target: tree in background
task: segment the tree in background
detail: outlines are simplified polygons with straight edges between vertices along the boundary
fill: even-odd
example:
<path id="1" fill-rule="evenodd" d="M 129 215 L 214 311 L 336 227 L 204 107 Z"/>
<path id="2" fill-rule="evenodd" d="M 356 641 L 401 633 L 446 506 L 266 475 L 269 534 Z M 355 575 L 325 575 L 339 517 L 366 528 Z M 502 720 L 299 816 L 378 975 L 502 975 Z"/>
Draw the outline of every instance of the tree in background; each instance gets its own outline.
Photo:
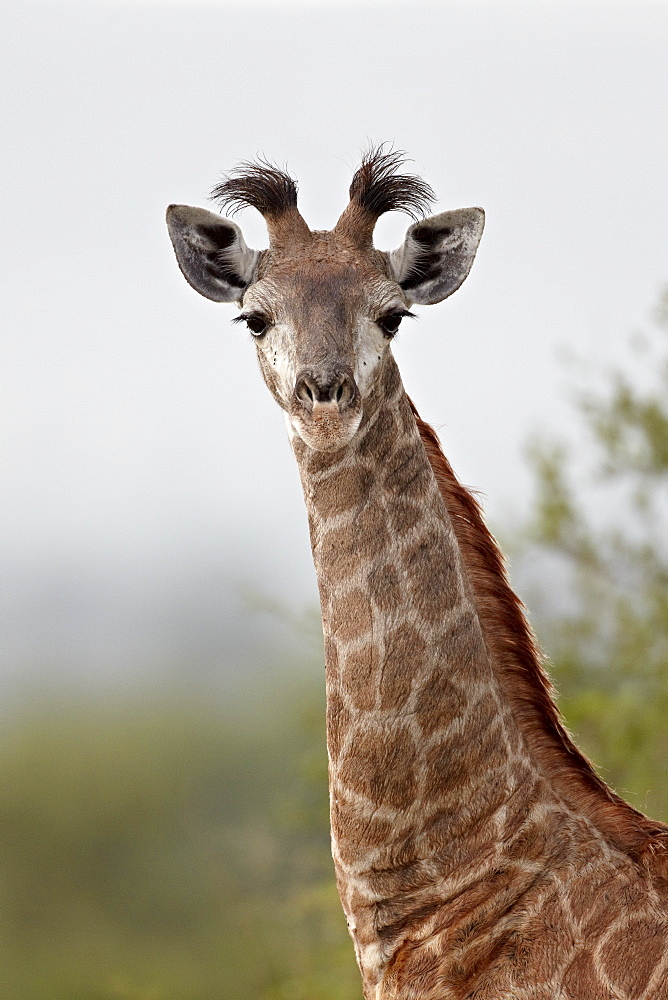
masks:
<path id="1" fill-rule="evenodd" d="M 653 817 L 668 819 L 668 494 L 668 292 L 666 288 L 649 331 L 630 340 L 627 365 L 607 372 L 602 390 L 577 397 L 584 433 L 594 445 L 594 465 L 582 473 L 564 443 L 533 445 L 530 455 L 537 482 L 536 504 L 523 538 L 522 557 L 548 568 L 550 611 L 546 606 L 547 591 L 534 590 L 528 601 L 535 604 L 537 628 L 552 658 L 552 672 L 560 692 L 560 705 L 578 741 L 615 789 Z M 554 601 L 565 582 L 566 604 L 554 612 Z M 596 511 L 591 510 L 591 496 L 596 498 Z"/>

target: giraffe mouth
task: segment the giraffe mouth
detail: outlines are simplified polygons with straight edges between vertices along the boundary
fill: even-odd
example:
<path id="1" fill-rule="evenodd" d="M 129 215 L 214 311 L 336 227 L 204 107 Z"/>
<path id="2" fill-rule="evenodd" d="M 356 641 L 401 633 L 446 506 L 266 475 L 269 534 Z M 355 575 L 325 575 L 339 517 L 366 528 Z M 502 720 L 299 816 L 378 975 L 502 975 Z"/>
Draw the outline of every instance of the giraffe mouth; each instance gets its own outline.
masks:
<path id="1" fill-rule="evenodd" d="M 325 402 L 315 402 L 309 411 L 294 408 L 290 415 L 291 422 L 296 432 L 306 445 L 316 451 L 331 452 L 338 450 L 350 443 L 360 425 L 362 414 L 362 405 L 348 406 L 342 413 L 335 400 Z"/>

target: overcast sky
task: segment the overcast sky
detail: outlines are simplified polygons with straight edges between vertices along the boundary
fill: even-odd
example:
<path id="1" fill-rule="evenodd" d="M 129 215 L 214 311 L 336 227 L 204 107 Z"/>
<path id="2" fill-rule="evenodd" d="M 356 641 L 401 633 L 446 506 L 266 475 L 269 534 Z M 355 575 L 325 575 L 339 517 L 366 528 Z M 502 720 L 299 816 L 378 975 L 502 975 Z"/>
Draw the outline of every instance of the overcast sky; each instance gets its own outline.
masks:
<path id="1" fill-rule="evenodd" d="M 641 2 L 447 2 L 424 4 L 95 3 L 23 2 L 3 5 L 0 47 L 2 274 L 2 472 L 5 585 L 11 613 L 27 627 L 31 597 L 44 573 L 54 582 L 98 573 L 121 580 L 129 594 L 158 585 L 177 565 L 216 565 L 297 604 L 316 600 L 302 500 L 280 413 L 261 382 L 249 336 L 229 323 L 235 307 L 209 303 L 192 292 L 178 272 L 164 226 L 164 208 L 170 201 L 207 205 L 208 190 L 235 162 L 261 153 L 289 169 L 300 183 L 300 210 L 313 228 L 329 228 L 346 205 L 349 180 L 368 141 L 390 140 L 408 153 L 439 196 L 438 210 L 481 204 L 487 211 L 487 228 L 473 271 L 461 290 L 441 306 L 420 308 L 420 322 L 403 327 L 396 351 L 406 386 L 424 417 L 436 425 L 455 468 L 466 483 L 483 491 L 496 523 L 526 505 L 530 481 L 522 455 L 527 438 L 538 426 L 558 432 L 573 426 L 564 398 L 565 373 L 555 359 L 563 347 L 603 363 L 622 355 L 627 334 L 646 319 L 668 274 L 668 4 Z M 395 214 L 380 221 L 376 240 L 384 249 L 398 245 L 409 220 Z M 267 245 L 262 220 L 250 210 L 237 217 L 251 246 Z"/>

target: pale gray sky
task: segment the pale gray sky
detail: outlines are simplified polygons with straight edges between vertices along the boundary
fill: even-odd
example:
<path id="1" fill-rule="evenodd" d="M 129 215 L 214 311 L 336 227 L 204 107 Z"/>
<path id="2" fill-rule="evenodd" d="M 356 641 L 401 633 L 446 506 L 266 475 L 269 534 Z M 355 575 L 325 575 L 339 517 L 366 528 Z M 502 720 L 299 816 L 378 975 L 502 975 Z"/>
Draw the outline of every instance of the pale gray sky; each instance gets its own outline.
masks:
<path id="1" fill-rule="evenodd" d="M 118 581 L 134 602 L 193 565 L 240 577 L 297 604 L 315 599 L 304 511 L 282 420 L 260 379 L 248 336 L 228 323 L 235 309 L 201 300 L 180 278 L 164 228 L 164 207 L 173 201 L 204 205 L 212 184 L 239 160 L 264 152 L 299 178 L 301 211 L 313 227 L 330 227 L 344 206 L 350 177 L 366 142 L 388 140 L 407 150 L 439 196 L 439 209 L 479 203 L 487 211 L 487 227 L 473 272 L 461 291 L 441 306 L 420 309 L 421 320 L 403 331 L 396 350 L 406 385 L 423 415 L 440 429 L 446 451 L 464 482 L 483 490 L 496 522 L 526 504 L 529 481 L 521 452 L 536 426 L 558 429 L 570 423 L 556 351 L 564 346 L 603 362 L 621 356 L 625 336 L 645 318 L 668 275 L 668 6 L 664 3 L 589 2 L 316 4 L 146 3 L 23 3 L 4 4 L 0 45 L 2 269 L 2 469 L 4 562 L 15 663 L 25 632 L 54 641 L 33 598 L 48 577 L 50 591 L 73 579 Z M 392 215 L 378 224 L 378 244 L 388 248 L 399 243 L 408 220 Z M 266 244 L 262 221 L 249 212 L 238 218 L 251 245 Z"/>

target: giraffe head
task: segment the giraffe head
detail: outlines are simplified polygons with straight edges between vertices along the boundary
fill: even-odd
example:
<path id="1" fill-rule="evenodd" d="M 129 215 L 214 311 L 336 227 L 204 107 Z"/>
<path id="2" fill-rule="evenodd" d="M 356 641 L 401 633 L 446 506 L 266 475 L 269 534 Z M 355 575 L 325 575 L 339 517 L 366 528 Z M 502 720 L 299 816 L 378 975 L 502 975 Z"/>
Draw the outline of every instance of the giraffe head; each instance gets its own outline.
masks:
<path id="1" fill-rule="evenodd" d="M 290 176 L 264 162 L 243 164 L 212 192 L 222 205 L 256 207 L 266 219 L 270 244 L 266 251 L 250 250 L 239 228 L 233 221 L 199 208 L 172 204 L 167 211 L 167 224 L 180 268 L 189 283 L 203 295 L 215 301 L 236 302 L 242 311 L 236 320 L 246 323 L 254 338 L 261 370 L 268 388 L 286 414 L 289 426 L 311 449 L 334 452 L 351 441 L 363 418 L 375 404 L 390 343 L 413 303 L 430 304 L 443 300 L 458 288 L 470 270 L 483 230 L 484 212 L 474 207 L 422 218 L 435 195 L 419 177 L 396 173 L 403 162 L 401 154 L 384 151 L 382 146 L 366 154 L 351 183 L 349 204 L 331 231 L 311 231 L 297 209 L 297 186 Z M 373 246 L 373 228 L 380 215 L 393 209 L 407 212 L 414 219 L 400 248 L 383 253 Z"/>

